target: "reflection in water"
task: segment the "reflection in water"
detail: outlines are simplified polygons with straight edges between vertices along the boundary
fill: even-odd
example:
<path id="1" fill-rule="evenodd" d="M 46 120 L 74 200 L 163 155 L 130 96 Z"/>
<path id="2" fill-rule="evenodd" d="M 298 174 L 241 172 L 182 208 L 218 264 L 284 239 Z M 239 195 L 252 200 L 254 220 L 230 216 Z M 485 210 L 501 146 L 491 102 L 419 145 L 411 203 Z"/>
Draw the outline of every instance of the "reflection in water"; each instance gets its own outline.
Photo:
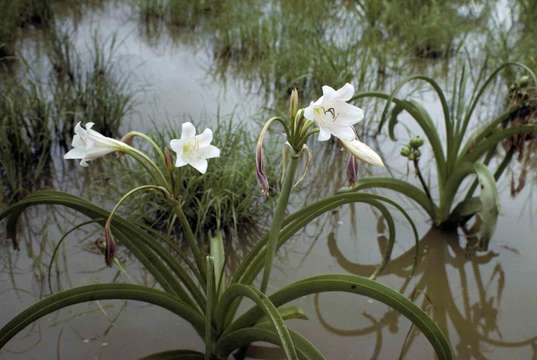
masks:
<path id="1" fill-rule="evenodd" d="M 533 352 L 533 358 L 537 357 L 537 335 L 529 338 L 513 340 L 504 340 L 501 330 L 498 325 L 498 314 L 502 304 L 502 297 L 506 281 L 504 272 L 500 263 L 496 264 L 489 279 L 484 279 L 481 270 L 481 265 L 489 263 L 498 255 L 492 251 L 481 254 L 470 252 L 461 246 L 459 236 L 453 232 L 446 232 L 433 228 L 419 241 L 420 262 L 413 277 L 412 272 L 415 259 L 415 247 L 389 262 L 382 275 L 394 275 L 404 280 L 400 290 L 415 301 L 421 301 L 421 307 L 430 314 L 449 336 L 453 344 L 457 359 L 487 359 L 484 345 L 506 348 L 529 347 Z M 376 334 L 377 342 L 376 349 L 381 347 L 382 339 L 382 329 L 386 328 L 392 333 L 397 332 L 399 315 L 393 311 L 387 311 L 379 320 L 366 313 L 362 315 L 372 323 L 368 326 L 351 330 L 343 330 L 329 324 L 323 317 L 317 296 L 315 304 L 318 316 L 324 329 L 342 336 L 361 336 L 369 334 Z M 330 253 L 344 270 L 362 276 L 368 276 L 376 269 L 377 265 L 365 265 L 349 261 L 339 248 L 335 236 L 328 236 L 328 245 Z M 418 333 L 411 328 L 401 350 L 401 356 L 406 355 Z M 455 283 L 458 274 L 459 284 Z M 477 296 L 471 296 L 475 291 Z M 452 274 L 453 269 L 457 275 Z"/>

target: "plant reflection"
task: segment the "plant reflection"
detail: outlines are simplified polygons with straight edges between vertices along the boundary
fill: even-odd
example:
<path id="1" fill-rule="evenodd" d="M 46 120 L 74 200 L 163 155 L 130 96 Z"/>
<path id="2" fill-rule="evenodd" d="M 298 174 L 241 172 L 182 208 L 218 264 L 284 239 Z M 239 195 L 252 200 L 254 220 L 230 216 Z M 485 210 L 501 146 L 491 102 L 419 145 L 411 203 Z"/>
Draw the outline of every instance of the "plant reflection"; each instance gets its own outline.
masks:
<path id="1" fill-rule="evenodd" d="M 383 276 L 393 275 L 404 280 L 400 290 L 416 301 L 421 301 L 421 307 L 427 311 L 452 339 L 457 359 L 486 359 L 486 346 L 501 348 L 516 348 L 527 347 L 532 350 L 534 359 L 537 354 L 537 336 L 516 340 L 504 340 L 498 322 L 498 315 L 501 311 L 502 297 L 505 287 L 505 273 L 500 263 L 495 264 L 489 279 L 484 278 L 480 265 L 488 264 L 499 254 L 489 251 L 482 254 L 471 252 L 462 246 L 460 237 L 455 232 L 445 232 L 433 228 L 419 241 L 419 255 L 420 261 L 413 277 L 412 274 L 416 253 L 414 248 L 408 250 L 398 257 L 391 260 L 383 272 Z M 320 322 L 325 329 L 340 336 L 362 336 L 375 334 L 377 342 L 373 359 L 378 355 L 377 349 L 382 347 L 382 332 L 386 327 L 391 334 L 399 331 L 399 315 L 392 311 L 388 311 L 378 319 L 367 313 L 362 314 L 371 324 L 365 327 L 348 330 L 339 329 L 324 319 L 318 297 L 315 297 L 315 306 Z M 369 276 L 378 266 L 354 263 L 347 259 L 337 244 L 336 238 L 332 233 L 327 240 L 330 253 L 344 270 L 357 275 Z M 417 332 L 412 328 L 407 335 L 401 350 L 401 358 L 405 357 L 416 338 Z M 452 275 L 454 269 L 458 276 L 458 284 L 454 284 L 457 276 Z M 379 241 L 380 249 L 384 238 L 380 235 Z"/>

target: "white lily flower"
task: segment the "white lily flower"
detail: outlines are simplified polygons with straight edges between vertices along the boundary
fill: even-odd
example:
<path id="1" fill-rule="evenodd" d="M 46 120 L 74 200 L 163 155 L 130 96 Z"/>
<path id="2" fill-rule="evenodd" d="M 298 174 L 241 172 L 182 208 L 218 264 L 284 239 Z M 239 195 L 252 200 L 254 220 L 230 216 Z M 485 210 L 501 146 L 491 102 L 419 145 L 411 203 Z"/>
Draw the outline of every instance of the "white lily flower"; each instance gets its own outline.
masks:
<path id="1" fill-rule="evenodd" d="M 188 164 L 196 169 L 202 174 L 206 172 L 208 164 L 207 159 L 218 157 L 220 156 L 220 150 L 216 147 L 210 144 L 213 138 L 213 134 L 211 130 L 207 128 L 200 134 L 196 136 L 196 130 L 193 124 L 188 122 L 182 124 L 182 131 L 180 139 L 174 139 L 170 141 L 170 146 L 173 151 L 177 153 L 177 158 L 175 164 L 176 167 L 181 167 Z"/>
<path id="2" fill-rule="evenodd" d="M 341 140 L 343 145 L 351 154 L 360 159 L 364 161 L 373 165 L 380 166 L 384 166 L 383 162 L 379 155 L 373 150 L 369 146 L 355 138 L 351 141 Z"/>
<path id="3" fill-rule="evenodd" d="M 92 129 L 95 123 L 91 122 L 85 124 L 85 129 L 80 122 L 74 127 L 75 134 L 72 143 L 73 148 L 64 155 L 64 159 L 81 159 L 80 165 L 85 167 L 88 166 L 88 161 L 90 161 L 110 153 L 123 150 L 127 145 L 118 140 L 107 137 Z"/>
<path id="4" fill-rule="evenodd" d="M 351 99 L 354 94 L 354 88 L 351 84 L 347 83 L 342 88 L 335 90 L 331 87 L 326 85 L 322 87 L 323 94 L 316 102 L 311 102 L 309 106 L 305 108 L 304 113 L 305 118 L 315 122 L 319 128 L 319 141 L 326 141 L 333 135 L 341 140 L 352 141 L 356 136 L 353 126 L 364 118 L 363 110 L 353 105 L 346 103 Z"/>

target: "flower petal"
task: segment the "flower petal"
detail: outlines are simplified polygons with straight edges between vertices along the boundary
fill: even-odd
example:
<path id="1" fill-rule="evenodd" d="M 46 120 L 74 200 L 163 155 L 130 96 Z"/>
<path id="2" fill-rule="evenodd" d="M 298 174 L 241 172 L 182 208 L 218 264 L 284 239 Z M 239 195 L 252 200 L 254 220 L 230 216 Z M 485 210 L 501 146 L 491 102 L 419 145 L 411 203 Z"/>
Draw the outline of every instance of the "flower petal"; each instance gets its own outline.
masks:
<path id="1" fill-rule="evenodd" d="M 189 160 L 189 164 L 201 173 L 203 174 L 206 172 L 208 165 L 208 163 L 206 159 L 198 158 L 196 159 L 191 159 Z"/>
<path id="2" fill-rule="evenodd" d="M 74 147 L 76 148 L 73 148 L 64 155 L 64 159 L 80 159 L 84 158 L 86 152 L 79 148 Z"/>
<path id="3" fill-rule="evenodd" d="M 323 85 L 325 86 L 322 86 L 323 97 L 324 101 L 330 101 L 334 99 L 337 95 L 337 94 L 336 90 L 331 87 L 327 85 Z"/>
<path id="4" fill-rule="evenodd" d="M 356 134 L 353 127 L 351 126 L 333 125 L 335 126 L 330 127 L 330 131 L 333 135 L 342 140 L 351 141 L 356 138 Z"/>
<path id="5" fill-rule="evenodd" d="M 184 141 L 181 139 L 172 139 L 169 144 L 171 149 L 175 152 L 177 153 L 181 153 Z"/>
<path id="6" fill-rule="evenodd" d="M 321 141 L 325 141 L 329 140 L 331 136 L 331 132 L 328 130 L 324 128 L 319 128 L 319 133 L 318 140 Z"/>
<path id="7" fill-rule="evenodd" d="M 200 156 L 203 158 L 209 159 L 210 158 L 215 158 L 220 156 L 220 149 L 213 145 L 209 145 L 205 147 L 200 149 Z"/>
<path id="8" fill-rule="evenodd" d="M 209 146 L 209 145 L 212 141 L 213 137 L 213 133 L 211 129 L 207 128 L 201 133 L 201 134 L 196 136 L 196 138 L 198 142 L 199 147 L 204 147 Z"/>
<path id="9" fill-rule="evenodd" d="M 309 106 L 304 109 L 304 117 L 309 120 L 313 121 L 315 120 L 314 109 L 315 105 L 314 102 L 311 102 Z"/>
<path id="10" fill-rule="evenodd" d="M 364 117 L 364 113 L 362 109 L 353 105 L 344 102 L 337 104 L 337 112 L 338 116 L 336 121 L 342 125 L 351 126 L 361 121 Z"/>
<path id="11" fill-rule="evenodd" d="M 194 125 L 190 122 L 186 122 L 182 124 L 182 128 L 181 139 L 186 139 L 193 138 L 196 134 L 196 130 Z"/>
<path id="12" fill-rule="evenodd" d="M 345 102 L 350 100 L 353 96 L 355 91 L 353 86 L 349 83 L 346 83 L 344 86 L 337 90 L 334 98 L 338 100 L 343 101 Z"/>
<path id="13" fill-rule="evenodd" d="M 181 167 L 187 165 L 187 163 L 184 159 L 183 157 L 178 155 L 175 162 L 175 167 Z"/>

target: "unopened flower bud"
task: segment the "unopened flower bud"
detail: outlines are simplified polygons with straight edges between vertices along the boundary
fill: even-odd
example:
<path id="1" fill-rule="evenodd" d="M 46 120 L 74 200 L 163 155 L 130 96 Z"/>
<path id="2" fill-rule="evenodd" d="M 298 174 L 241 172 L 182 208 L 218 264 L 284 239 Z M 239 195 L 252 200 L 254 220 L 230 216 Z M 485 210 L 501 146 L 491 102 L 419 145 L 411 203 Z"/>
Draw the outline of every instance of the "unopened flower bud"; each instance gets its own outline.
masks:
<path id="1" fill-rule="evenodd" d="M 166 169 L 167 169 L 170 171 L 174 169 L 174 164 L 173 157 L 169 148 L 167 146 L 164 151 L 164 160 Z"/>
<path id="2" fill-rule="evenodd" d="M 130 146 L 134 145 L 133 144 L 133 140 L 135 136 L 133 133 L 130 132 L 126 134 L 119 140 L 122 142 Z"/>
<path id="3" fill-rule="evenodd" d="M 347 178 L 349 185 L 350 186 L 354 185 L 357 181 L 358 177 L 358 162 L 356 157 L 352 155 L 350 155 L 348 159 L 347 166 Z"/>
<path id="4" fill-rule="evenodd" d="M 410 145 L 411 147 L 416 149 L 422 146 L 424 143 L 423 139 L 418 136 L 413 138 L 410 141 Z"/>
<path id="5" fill-rule="evenodd" d="M 269 183 L 264 168 L 264 154 L 262 144 L 262 142 L 259 142 L 256 147 L 256 176 L 258 184 L 263 195 L 268 196 L 269 192 Z"/>
<path id="6" fill-rule="evenodd" d="M 400 151 L 401 156 L 405 157 L 409 157 L 409 156 L 411 152 L 410 147 L 407 145 L 406 145 L 402 147 Z"/>
<path id="7" fill-rule="evenodd" d="M 109 226 L 105 226 L 104 230 L 105 248 L 104 250 L 105 260 L 107 266 L 111 266 L 115 255 L 116 249 L 116 245 L 112 237 L 111 231 Z"/>
<path id="8" fill-rule="evenodd" d="M 290 101 L 289 114 L 292 119 L 294 119 L 298 110 L 299 104 L 298 91 L 295 87 L 291 92 Z"/>

